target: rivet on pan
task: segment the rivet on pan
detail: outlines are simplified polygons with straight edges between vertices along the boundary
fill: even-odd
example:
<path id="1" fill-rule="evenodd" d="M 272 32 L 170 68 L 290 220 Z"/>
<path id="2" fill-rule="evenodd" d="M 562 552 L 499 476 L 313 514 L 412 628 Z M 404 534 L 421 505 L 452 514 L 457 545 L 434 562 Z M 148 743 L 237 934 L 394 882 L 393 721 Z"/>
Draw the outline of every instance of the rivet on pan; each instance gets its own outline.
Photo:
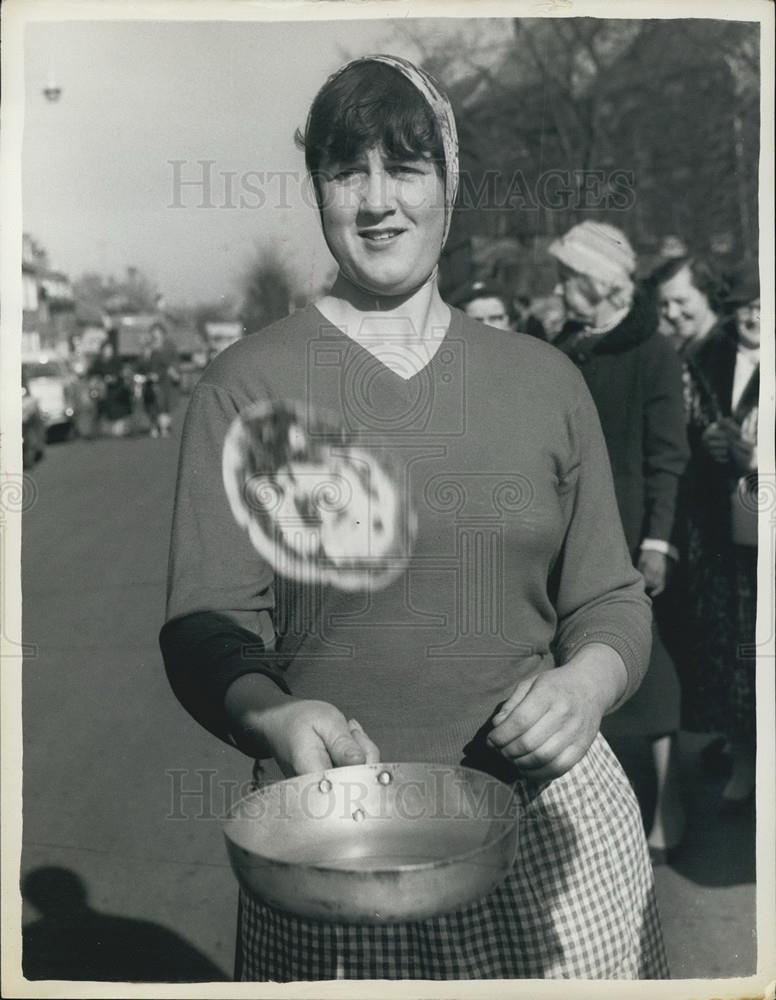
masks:
<path id="1" fill-rule="evenodd" d="M 325 793 L 329 793 L 332 789 L 332 783 L 328 779 L 324 778 L 319 782 L 318 788 L 320 792 Z"/>
<path id="2" fill-rule="evenodd" d="M 362 822 L 365 818 L 365 814 L 363 810 L 359 808 L 353 812 L 352 817 L 355 822 Z"/>
<path id="3" fill-rule="evenodd" d="M 392 774 L 387 771 L 381 771 L 377 776 L 378 782 L 383 785 L 389 785 L 392 781 Z"/>

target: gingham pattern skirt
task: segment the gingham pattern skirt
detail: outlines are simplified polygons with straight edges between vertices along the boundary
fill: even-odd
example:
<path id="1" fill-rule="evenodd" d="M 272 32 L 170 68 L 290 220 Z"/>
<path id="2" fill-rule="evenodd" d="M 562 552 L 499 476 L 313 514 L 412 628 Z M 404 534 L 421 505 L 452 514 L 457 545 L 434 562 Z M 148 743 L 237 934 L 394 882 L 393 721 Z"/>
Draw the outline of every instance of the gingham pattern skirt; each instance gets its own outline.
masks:
<path id="1" fill-rule="evenodd" d="M 669 977 L 655 897 L 653 875 L 636 800 L 627 779 L 604 739 L 599 736 L 583 759 L 569 773 L 543 786 L 520 785 L 517 790 L 522 802 L 517 859 L 513 871 L 501 885 L 481 901 L 462 910 L 413 923 L 374 926 L 317 922 L 272 910 L 243 890 L 240 902 L 237 974 L 244 981 L 304 981 L 346 979 L 462 980 L 500 978 L 660 979 Z"/>

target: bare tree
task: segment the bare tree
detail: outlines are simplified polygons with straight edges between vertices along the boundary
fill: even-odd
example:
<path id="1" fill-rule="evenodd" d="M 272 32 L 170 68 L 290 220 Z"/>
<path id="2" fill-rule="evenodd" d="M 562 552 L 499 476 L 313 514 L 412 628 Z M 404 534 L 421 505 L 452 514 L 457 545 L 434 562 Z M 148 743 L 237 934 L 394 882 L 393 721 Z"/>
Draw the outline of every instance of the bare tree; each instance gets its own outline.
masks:
<path id="1" fill-rule="evenodd" d="M 243 301 L 239 316 L 245 333 L 254 333 L 273 322 L 286 316 L 292 311 L 294 300 L 294 281 L 286 264 L 270 247 L 259 251 L 258 257 L 245 276 Z"/>
<path id="2" fill-rule="evenodd" d="M 541 17 L 458 22 L 458 32 L 443 37 L 420 22 L 405 22 L 400 31 L 414 42 L 424 66 L 437 75 L 453 100 L 459 125 L 462 191 L 449 245 L 454 248 L 475 236 L 491 240 L 543 240 L 591 213 L 623 227 L 643 250 L 656 246 L 660 237 L 674 232 L 701 251 L 728 243 L 734 253 L 747 253 L 756 247 L 757 169 L 759 150 L 759 28 L 751 23 L 703 19 L 645 20 Z M 626 177 L 630 198 L 614 200 L 614 175 Z M 547 198 L 551 176 L 568 178 L 561 197 Z M 587 197 L 599 174 L 602 198 Z M 493 44 L 482 45 L 483 33 Z"/>

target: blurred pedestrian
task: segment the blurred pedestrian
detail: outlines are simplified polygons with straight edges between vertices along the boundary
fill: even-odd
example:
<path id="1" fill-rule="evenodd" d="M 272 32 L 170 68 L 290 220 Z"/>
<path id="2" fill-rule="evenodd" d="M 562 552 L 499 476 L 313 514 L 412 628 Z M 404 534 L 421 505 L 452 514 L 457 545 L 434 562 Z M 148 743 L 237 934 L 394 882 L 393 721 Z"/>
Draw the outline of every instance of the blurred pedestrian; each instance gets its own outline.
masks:
<path id="1" fill-rule="evenodd" d="M 481 280 L 469 281 L 451 295 L 451 304 L 458 307 L 469 316 L 489 326 L 503 330 L 512 330 L 508 306 L 508 297 L 506 293 L 494 284 L 489 284 Z"/>
<path id="2" fill-rule="evenodd" d="M 723 734 L 732 772 L 722 795 L 722 811 L 737 811 L 752 800 L 755 786 L 755 703 L 753 650 L 756 583 L 756 451 L 759 381 L 759 282 L 756 273 L 741 273 L 732 291 L 726 291 L 724 283 L 712 284 L 713 271 L 701 261 L 684 258 L 678 266 L 660 268 L 653 278 L 664 310 L 682 300 L 676 323 L 685 333 L 680 345 L 685 365 L 685 390 L 689 438 L 692 455 L 684 482 L 680 538 L 683 555 L 680 591 L 684 648 L 682 657 L 683 725 L 693 731 Z M 709 309 L 715 321 L 709 325 Z M 721 747 L 718 740 L 709 749 Z"/>
<path id="3" fill-rule="evenodd" d="M 141 396 L 145 413 L 149 423 L 149 435 L 153 438 L 160 438 L 160 411 L 158 393 L 159 374 L 154 359 L 154 350 L 152 344 L 149 340 L 143 346 L 141 356 L 136 365 L 136 372 L 142 381 Z"/>
<path id="4" fill-rule="evenodd" d="M 179 356 L 177 348 L 169 333 L 161 326 L 155 326 L 151 331 L 153 348 L 150 357 L 150 368 L 154 378 L 155 403 L 157 411 L 158 428 L 162 437 L 169 436 L 172 423 L 171 413 L 176 404 L 181 380 L 179 365 Z"/>
<path id="5" fill-rule="evenodd" d="M 121 436 L 127 432 L 133 408 L 132 390 L 128 382 L 126 366 L 116 353 L 114 345 L 111 340 L 107 340 L 101 345 L 99 353 L 88 370 L 88 377 L 96 383 L 99 392 L 96 403 L 98 421 L 102 431 L 107 431 L 115 436 Z"/>
<path id="6" fill-rule="evenodd" d="M 673 540 L 679 485 L 688 457 L 684 417 L 681 365 L 670 345 L 657 334 L 657 318 L 651 298 L 637 292 L 633 277 L 637 259 L 625 235 L 613 226 L 584 221 L 548 247 L 559 264 L 560 288 L 569 320 L 554 343 L 578 365 L 596 403 L 611 461 L 618 505 L 630 551 L 654 602 L 655 625 L 649 670 L 637 694 L 603 724 L 602 731 L 613 739 L 645 737 L 650 741 L 658 792 L 654 813 L 646 822 L 652 856 L 661 860 L 682 841 L 685 817 L 677 757 L 677 739 L 680 717 L 680 690 L 673 661 L 662 637 L 663 605 L 670 600 L 670 579 L 677 556 Z"/>

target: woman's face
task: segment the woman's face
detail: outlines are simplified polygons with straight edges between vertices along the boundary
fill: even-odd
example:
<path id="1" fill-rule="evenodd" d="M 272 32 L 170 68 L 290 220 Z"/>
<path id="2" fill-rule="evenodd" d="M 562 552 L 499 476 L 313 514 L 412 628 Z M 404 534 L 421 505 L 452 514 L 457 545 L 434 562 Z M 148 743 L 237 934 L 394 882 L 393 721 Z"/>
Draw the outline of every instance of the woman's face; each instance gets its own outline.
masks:
<path id="1" fill-rule="evenodd" d="M 714 324 L 716 317 L 705 294 L 694 286 L 689 268 L 685 267 L 658 288 L 658 295 L 661 323 L 668 333 L 681 341 L 692 340 L 704 336 Z"/>
<path id="2" fill-rule="evenodd" d="M 433 163 L 426 160 L 388 160 L 380 148 L 374 147 L 351 162 L 325 164 L 319 179 L 319 189 L 324 235 L 328 246 L 344 275 L 375 294 L 400 295 L 411 291 L 426 280 L 438 261 L 444 229 L 444 183 Z"/>
<path id="3" fill-rule="evenodd" d="M 555 292 L 563 299 L 566 315 L 571 319 L 581 322 L 590 322 L 594 317 L 602 297 L 594 294 L 592 279 L 573 270 L 560 263 L 558 270 L 559 274 L 559 282 Z"/>
<path id="4" fill-rule="evenodd" d="M 748 304 L 739 306 L 735 311 L 737 328 L 740 341 L 747 347 L 756 348 L 760 347 L 760 300 L 758 299 Z"/>
<path id="5" fill-rule="evenodd" d="M 495 296 L 474 299 L 465 305 L 464 311 L 467 315 L 495 328 L 505 330 L 510 330 L 509 317 L 505 305 L 501 299 Z"/>

